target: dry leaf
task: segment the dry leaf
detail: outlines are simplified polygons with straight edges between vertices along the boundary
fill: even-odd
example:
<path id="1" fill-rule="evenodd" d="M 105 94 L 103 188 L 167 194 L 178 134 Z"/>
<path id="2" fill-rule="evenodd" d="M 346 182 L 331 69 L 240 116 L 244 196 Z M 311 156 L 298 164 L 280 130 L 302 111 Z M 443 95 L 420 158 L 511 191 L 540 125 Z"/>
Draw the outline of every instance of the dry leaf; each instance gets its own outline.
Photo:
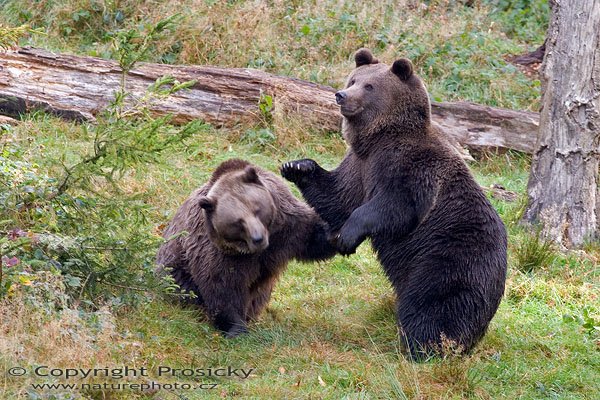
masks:
<path id="1" fill-rule="evenodd" d="M 326 385 L 326 384 L 323 380 L 321 376 L 319 374 L 318 379 L 318 381 L 321 386 L 325 387 Z"/>

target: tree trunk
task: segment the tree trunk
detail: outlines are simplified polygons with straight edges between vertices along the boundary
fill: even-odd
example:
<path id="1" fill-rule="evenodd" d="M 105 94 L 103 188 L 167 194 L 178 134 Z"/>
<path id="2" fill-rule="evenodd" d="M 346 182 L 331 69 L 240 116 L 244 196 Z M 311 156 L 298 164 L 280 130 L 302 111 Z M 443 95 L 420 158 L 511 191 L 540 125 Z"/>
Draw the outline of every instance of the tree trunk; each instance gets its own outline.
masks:
<path id="1" fill-rule="evenodd" d="M 127 91 L 132 94 L 131 99 L 141 98 L 148 86 L 161 76 L 170 75 L 181 81 L 196 80 L 196 85 L 188 90 L 181 91 L 166 99 L 156 101 L 151 108 L 157 115 L 171 113 L 176 124 L 199 118 L 216 125 L 231 125 L 241 122 L 255 123 L 260 119 L 259 102 L 262 93 L 272 96 L 275 118 L 297 114 L 308 125 L 329 130 L 338 130 L 341 122 L 339 109 L 334 100 L 335 89 L 292 78 L 278 76 L 251 69 L 221 68 L 201 66 L 176 66 L 160 64 L 138 63 L 127 78 Z M 16 51 L 0 53 L 0 113 L 14 116 L 38 108 L 69 119 L 90 120 L 110 102 L 119 86 L 121 71 L 115 61 L 52 53 L 39 49 L 23 48 Z M 539 116 L 537 113 L 508 110 L 461 102 L 457 103 L 432 103 L 433 123 L 452 142 L 474 149 L 511 149 L 531 153 L 534 148 Z"/>
<path id="2" fill-rule="evenodd" d="M 542 68 L 543 109 L 541 113 L 540 128 L 534 154 L 528 186 L 529 202 L 524 216 L 527 221 L 542 224 L 542 232 L 550 239 L 567 247 L 578 247 L 598 233 L 600 202 L 598 172 L 600 158 L 600 0 L 550 0 L 552 15 L 548 31 L 546 54 Z"/>

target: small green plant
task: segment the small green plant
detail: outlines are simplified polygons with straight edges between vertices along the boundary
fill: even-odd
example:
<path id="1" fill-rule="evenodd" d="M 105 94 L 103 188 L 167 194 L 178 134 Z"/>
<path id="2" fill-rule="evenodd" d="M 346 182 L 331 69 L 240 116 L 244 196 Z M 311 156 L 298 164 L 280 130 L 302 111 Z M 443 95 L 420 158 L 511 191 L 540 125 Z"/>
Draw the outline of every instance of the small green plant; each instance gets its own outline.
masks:
<path id="1" fill-rule="evenodd" d="M 526 195 L 520 195 L 513 204 L 511 208 L 507 211 L 504 217 L 504 222 L 509 226 L 517 226 L 522 220 L 525 211 L 527 206 L 528 198 Z"/>
<path id="2" fill-rule="evenodd" d="M 258 104 L 259 114 L 259 123 L 257 127 L 254 127 L 247 130 L 242 137 L 243 140 L 253 145 L 256 145 L 262 147 L 273 145 L 277 138 L 274 132 L 273 121 L 273 112 L 274 108 L 272 96 L 262 93 L 261 93 Z"/>
<path id="3" fill-rule="evenodd" d="M 265 128 L 271 128 L 273 123 L 273 113 L 272 115 L 274 109 L 273 104 L 273 100 L 272 96 L 263 93 L 262 92 L 258 103 L 261 118 L 261 122 Z"/>
<path id="4" fill-rule="evenodd" d="M 148 52 L 150 52 L 155 42 L 161 38 L 167 32 L 173 30 L 181 19 L 181 14 L 175 14 L 152 25 L 145 25 L 139 28 L 125 29 L 115 31 L 108 34 L 108 37 L 113 41 L 114 56 L 119 63 L 122 73 L 121 87 L 124 91 L 126 77 L 137 62 L 145 58 Z"/>
<path id="5" fill-rule="evenodd" d="M 16 27 L 8 27 L 0 24 L 0 50 L 7 50 L 18 45 L 18 43 L 21 38 L 33 33 L 39 34 L 44 33 L 39 30 L 33 29 L 28 25 L 26 24 Z"/>
<path id="6" fill-rule="evenodd" d="M 542 268 L 549 266 L 556 258 L 556 251 L 553 243 L 543 237 L 540 229 L 534 234 L 530 234 L 526 235 L 520 245 L 515 251 L 515 256 L 516 260 L 515 264 L 515 268 L 520 271 L 526 273 L 534 272 Z"/>
<path id="7" fill-rule="evenodd" d="M 590 307 L 584 307 L 579 314 L 563 314 L 563 321 L 567 323 L 572 323 L 577 322 L 581 327 L 585 333 L 591 336 L 600 336 L 600 320 L 592 315 L 592 311 Z"/>
<path id="8" fill-rule="evenodd" d="M 253 145 L 260 147 L 264 147 L 268 146 L 273 145 L 276 139 L 275 135 L 270 128 L 253 128 L 246 131 L 241 139 Z"/>
<path id="9" fill-rule="evenodd" d="M 590 314 L 592 310 L 588 307 L 585 307 L 582 312 L 583 322 L 582 326 L 585 330 L 587 334 L 592 335 L 596 335 L 600 334 L 600 319 L 596 319 L 595 317 Z"/>

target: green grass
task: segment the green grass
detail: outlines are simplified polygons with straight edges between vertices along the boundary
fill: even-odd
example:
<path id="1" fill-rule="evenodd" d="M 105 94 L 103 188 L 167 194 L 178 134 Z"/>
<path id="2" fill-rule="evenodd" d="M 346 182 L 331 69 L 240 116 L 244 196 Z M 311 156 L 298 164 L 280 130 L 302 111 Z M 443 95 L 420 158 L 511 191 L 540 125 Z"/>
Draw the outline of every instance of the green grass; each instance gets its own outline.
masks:
<path id="1" fill-rule="evenodd" d="M 516 152 L 484 156 L 469 165 L 481 186 L 501 185 L 519 195 L 515 203 L 492 198 L 509 231 L 509 269 L 505 296 L 486 336 L 470 356 L 448 356 L 417 365 L 404 358 L 394 315 L 394 294 L 367 242 L 354 255 L 317 263 L 291 263 L 275 290 L 267 311 L 250 328 L 250 335 L 226 341 L 205 320 L 198 310 L 182 307 L 153 292 L 129 303 L 115 290 L 105 289 L 105 300 L 92 307 L 79 302 L 59 270 L 17 265 L 23 273 L 8 296 L 0 300 L 0 399 L 219 399 L 223 398 L 360 399 L 594 399 L 600 391 L 600 337 L 593 327 L 600 325 L 600 246 L 592 241 L 581 251 L 567 253 L 539 242 L 534 229 L 519 223 L 525 202 L 530 157 Z M 101 1 L 65 0 L 0 0 L 0 23 L 15 26 L 25 22 L 48 33 L 30 37 L 22 42 L 60 51 L 115 57 L 108 35 L 114 31 L 160 20 L 178 8 L 183 17 L 176 29 L 159 39 L 147 60 L 174 63 L 207 63 L 230 67 L 251 67 L 338 86 L 352 66 L 351 55 L 359 46 L 370 46 L 381 59 L 388 62 L 401 55 L 412 58 L 435 100 L 464 100 L 519 109 L 537 109 L 540 86 L 504 61 L 505 56 L 530 50 L 543 42 L 546 6 L 543 0 L 491 0 L 468 2 L 442 0 L 370 3 L 325 1 L 264 2 L 179 0 L 172 2 L 132 0 Z M 157 235 L 188 194 L 206 181 L 215 167 L 228 158 L 241 157 L 276 172 L 283 161 L 310 156 L 327 168 L 335 167 L 347 149 L 339 134 L 306 130 L 301 121 L 291 121 L 269 128 L 241 126 L 218 130 L 207 126 L 151 164 L 135 164 L 117 184 L 123 196 L 134 196 L 145 208 L 146 221 L 141 223 L 125 212 L 118 220 Z M 147 391 L 67 390 L 49 392 L 32 388 L 32 384 L 59 380 L 32 376 L 31 370 L 40 364 L 58 368 L 145 367 L 152 371 L 148 379 L 163 383 L 196 383 L 189 377 L 156 377 L 157 366 L 177 368 L 254 368 L 249 378 L 203 378 L 202 383 L 217 383 L 216 389 Z M 55 176 L 62 172 L 61 162 L 70 165 L 91 151 L 92 130 L 42 114 L 26 115 L 16 128 L 1 128 L 0 149 L 18 149 L 18 162 L 28 162 L 27 174 Z M 59 229 L 46 209 L 27 209 L 12 222 L 42 233 Z M 114 380 L 97 377 L 96 383 L 147 383 L 147 379 Z M 31 372 L 23 377 L 11 377 L 4 372 L 19 365 Z M 0 214 L 1 229 L 11 224 Z M 108 188 L 99 180 L 99 192 Z"/>

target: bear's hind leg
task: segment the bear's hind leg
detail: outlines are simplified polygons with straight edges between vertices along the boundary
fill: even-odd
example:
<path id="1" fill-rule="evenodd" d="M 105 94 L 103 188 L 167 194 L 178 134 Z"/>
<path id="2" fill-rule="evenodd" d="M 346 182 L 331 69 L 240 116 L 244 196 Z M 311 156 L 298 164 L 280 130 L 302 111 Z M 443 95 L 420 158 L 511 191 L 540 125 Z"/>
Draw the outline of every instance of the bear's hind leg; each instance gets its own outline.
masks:
<path id="1" fill-rule="evenodd" d="M 480 299 L 471 292 L 465 289 L 449 296 L 438 298 L 433 301 L 421 299 L 404 299 L 398 305 L 397 317 L 401 329 L 402 339 L 411 357 L 417 361 L 422 361 L 434 355 L 468 353 L 481 338 L 484 334 L 489 322 L 484 321 L 481 314 L 483 306 Z"/>

